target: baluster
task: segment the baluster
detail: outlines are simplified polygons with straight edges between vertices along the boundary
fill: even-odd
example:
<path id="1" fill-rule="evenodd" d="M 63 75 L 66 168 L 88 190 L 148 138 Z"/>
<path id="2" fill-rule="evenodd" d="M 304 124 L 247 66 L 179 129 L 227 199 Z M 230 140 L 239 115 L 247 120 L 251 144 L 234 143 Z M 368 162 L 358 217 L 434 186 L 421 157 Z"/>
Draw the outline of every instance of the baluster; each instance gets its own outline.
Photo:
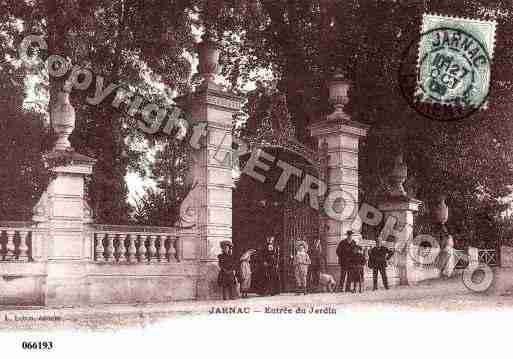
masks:
<path id="1" fill-rule="evenodd" d="M 19 249 L 18 260 L 23 261 L 28 261 L 28 251 L 29 249 L 27 245 L 27 241 L 30 231 L 20 230 L 19 235 L 20 233 L 20 242 Z"/>
<path id="2" fill-rule="evenodd" d="M 108 234 L 107 235 L 107 245 L 106 252 L 107 254 L 106 261 L 110 263 L 114 261 L 114 244 L 113 246 L 114 239 L 114 235 L 110 233 Z"/>
<path id="3" fill-rule="evenodd" d="M 7 240 L 6 247 L 5 260 L 11 260 L 15 258 L 15 248 L 14 239 L 15 231 L 13 230 L 8 230 L 6 231 L 7 235 Z"/>
<path id="4" fill-rule="evenodd" d="M 157 250 L 155 245 L 156 237 L 155 235 L 150 235 L 149 238 L 149 261 L 151 262 L 155 262 L 156 260 L 156 256 Z"/>
<path id="5" fill-rule="evenodd" d="M 176 262 L 176 250 L 175 246 L 177 237 L 176 239 L 174 236 L 168 236 L 169 242 L 169 249 L 168 254 L 170 263 L 171 262 Z"/>
<path id="6" fill-rule="evenodd" d="M 118 239 L 117 254 L 118 252 L 118 262 L 126 262 L 127 258 L 125 254 L 126 250 L 125 243 L 125 237 L 123 234 L 119 234 Z"/>
<path id="7" fill-rule="evenodd" d="M 159 255 L 159 260 L 160 262 L 164 262 L 166 259 L 166 251 L 165 244 L 166 236 L 164 235 L 160 235 L 159 238 L 159 251 L 158 249 Z"/>
<path id="8" fill-rule="evenodd" d="M 146 253 L 147 251 L 145 245 L 145 241 L 146 237 L 144 235 L 140 235 L 139 238 L 139 251 L 138 249 L 139 255 L 139 260 L 140 262 L 144 262 L 146 259 Z"/>
<path id="9" fill-rule="evenodd" d="M 117 234 L 112 234 L 112 244 L 113 250 L 112 257 L 113 257 L 112 261 L 115 262 L 119 260 L 120 253 L 119 242 L 119 235 Z M 116 238 L 118 238 L 118 242 L 116 244 Z"/>
<path id="10" fill-rule="evenodd" d="M 102 234 L 100 233 L 99 233 L 95 236 L 97 236 L 97 244 L 95 250 L 96 257 L 96 261 L 100 262 L 104 262 L 105 261 L 104 254 L 105 250 L 104 250 Z"/>
<path id="11" fill-rule="evenodd" d="M 136 236 L 129 234 L 128 233 L 127 238 L 129 242 L 128 255 L 128 262 L 130 263 L 134 263 L 137 261 L 136 254 L 137 248 L 136 250 L 135 242 Z"/>
<path id="12" fill-rule="evenodd" d="M 3 236 L 4 230 L 2 229 L 0 229 L 0 260 L 1 262 L 4 258 L 4 251 Z"/>

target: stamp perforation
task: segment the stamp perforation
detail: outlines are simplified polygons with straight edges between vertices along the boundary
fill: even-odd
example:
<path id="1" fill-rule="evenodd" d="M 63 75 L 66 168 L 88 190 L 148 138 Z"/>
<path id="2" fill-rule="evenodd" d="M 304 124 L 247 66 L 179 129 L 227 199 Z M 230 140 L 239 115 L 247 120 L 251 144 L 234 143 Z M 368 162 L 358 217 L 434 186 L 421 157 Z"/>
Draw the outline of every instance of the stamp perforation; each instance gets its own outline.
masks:
<path id="1" fill-rule="evenodd" d="M 459 17 L 448 15 L 444 15 L 437 13 L 427 13 L 423 15 L 420 27 L 420 35 L 418 47 L 416 49 L 417 53 L 416 58 L 417 88 L 421 87 L 420 73 L 422 65 L 422 62 L 426 54 L 422 49 L 422 36 L 428 32 L 436 30 L 438 25 L 437 24 L 430 26 L 429 22 L 441 22 L 439 23 L 454 21 L 457 23 L 465 22 L 468 24 L 477 24 L 484 27 L 483 39 L 475 40 L 485 42 L 481 46 L 487 53 L 488 61 L 490 68 L 490 72 L 488 76 L 487 92 L 489 91 L 491 74 L 491 69 L 493 58 L 493 54 L 495 46 L 496 29 L 497 21 L 495 20 L 487 20 L 473 19 L 465 17 Z M 455 104 L 450 102 L 435 101 L 435 103 L 443 108 L 448 109 L 455 107 Z M 480 104 L 481 109 L 486 108 L 485 102 Z M 447 27 L 449 26 L 446 24 L 441 24 L 440 28 Z M 469 32 L 469 36 L 475 36 L 470 33 Z"/>
<path id="2" fill-rule="evenodd" d="M 423 19 L 420 26 L 421 27 L 420 32 L 421 34 L 425 32 L 424 25 L 424 18 L 427 16 L 431 16 L 440 18 L 446 20 L 463 21 L 477 23 L 483 25 L 492 25 L 492 33 L 493 35 L 491 39 L 489 55 L 491 61 L 493 61 L 493 56 L 495 47 L 496 37 L 497 20 L 484 20 L 465 17 L 461 17 L 436 13 L 423 13 Z"/>

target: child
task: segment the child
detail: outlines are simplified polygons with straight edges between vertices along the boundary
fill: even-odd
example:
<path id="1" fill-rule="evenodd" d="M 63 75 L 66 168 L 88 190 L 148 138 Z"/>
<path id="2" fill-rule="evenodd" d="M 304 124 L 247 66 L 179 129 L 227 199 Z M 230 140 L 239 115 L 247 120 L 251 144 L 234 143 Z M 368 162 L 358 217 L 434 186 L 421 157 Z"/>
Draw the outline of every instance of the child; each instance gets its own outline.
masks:
<path id="1" fill-rule="evenodd" d="M 250 262 L 251 256 L 254 252 L 254 250 L 249 250 L 241 256 L 240 261 L 240 282 L 241 292 L 242 298 L 246 298 L 249 290 L 251 286 L 251 277 L 252 275 Z"/>
<path id="2" fill-rule="evenodd" d="M 311 263 L 310 259 L 306 251 L 305 245 L 303 242 L 299 242 L 297 249 L 297 253 L 294 259 L 295 276 L 297 287 L 297 294 L 298 296 L 302 291 L 306 296 L 307 292 L 307 278 L 308 268 Z"/>
<path id="3" fill-rule="evenodd" d="M 359 293 L 363 292 L 362 291 L 362 286 L 364 278 L 364 267 L 366 263 L 366 259 L 363 253 L 363 248 L 360 246 L 355 246 L 355 252 L 352 257 L 353 257 L 352 266 L 352 285 L 353 287 L 352 292 L 356 292 L 356 283 L 358 283 L 359 289 Z"/>
<path id="4" fill-rule="evenodd" d="M 232 254 L 232 250 L 233 244 L 229 241 L 222 241 L 220 244 L 222 251 L 218 256 L 219 265 L 220 269 L 218 277 L 218 284 L 222 289 L 223 300 L 230 299 L 235 299 L 236 295 L 236 290 L 237 280 L 235 274 L 235 262 Z"/>

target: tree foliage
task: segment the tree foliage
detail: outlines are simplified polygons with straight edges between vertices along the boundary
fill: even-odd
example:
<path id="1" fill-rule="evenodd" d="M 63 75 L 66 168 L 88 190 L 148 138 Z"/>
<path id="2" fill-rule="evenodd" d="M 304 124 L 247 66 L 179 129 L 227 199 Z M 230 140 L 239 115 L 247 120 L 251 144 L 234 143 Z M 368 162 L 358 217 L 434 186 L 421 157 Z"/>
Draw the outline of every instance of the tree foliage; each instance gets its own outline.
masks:
<path id="1" fill-rule="evenodd" d="M 146 99 L 142 107 L 148 103 L 155 103 L 164 107 L 169 106 L 175 93 L 185 91 L 191 70 L 189 62 L 184 57 L 184 51 L 193 49 L 192 22 L 189 12 L 193 5 L 191 1 L 145 1 L 125 0 L 107 1 L 103 0 L 73 1 L 53 0 L 45 1 L 37 0 L 32 2 L 5 1 L 0 4 L 3 12 L 23 23 L 23 33 L 17 34 L 16 45 L 27 34 L 39 34 L 44 36 L 48 43 L 48 54 L 64 56 L 71 64 L 89 69 L 94 75 L 93 83 L 87 91 L 74 90 L 71 97 L 77 112 L 76 128 L 70 140 L 75 150 L 97 160 L 93 175 L 88 183 L 88 195 L 97 221 L 105 223 L 123 223 L 129 220 L 130 207 L 127 201 L 128 189 L 124 179 L 129 169 L 143 173 L 148 170 L 143 165 L 144 152 L 133 144 L 147 141 L 150 147 L 155 140 L 139 130 L 140 114 L 131 117 L 127 113 L 128 106 L 117 109 L 111 106 L 115 92 L 99 105 L 93 106 L 86 104 L 86 97 L 94 97 L 96 76 L 104 77 L 104 88 L 114 81 Z M 35 87 L 41 108 L 47 112 L 57 92 L 61 90 L 68 75 L 58 78 L 49 77 L 45 64 L 29 69 L 38 81 Z"/>
<path id="2" fill-rule="evenodd" d="M 43 118 L 37 114 L 23 110 L 25 71 L 13 62 L 14 54 L 12 34 L 17 32 L 15 19 L 0 13 L 0 51 L 4 56 L 0 61 L 0 150 L 2 154 L 0 158 L 0 220 L 31 220 L 32 208 L 36 203 L 39 195 L 46 187 L 49 179 L 49 174 L 42 160 L 41 153 L 48 148 L 51 139 Z"/>
<path id="3" fill-rule="evenodd" d="M 167 226 L 172 226 L 179 220 L 180 208 L 180 204 L 188 193 L 192 186 L 187 175 L 190 163 L 188 143 L 186 140 L 168 140 L 166 141 L 158 141 L 156 147 L 155 159 L 150 166 L 150 176 L 156 184 L 156 188 L 149 188 L 136 202 L 136 209 L 134 215 L 136 221 L 150 225 Z"/>

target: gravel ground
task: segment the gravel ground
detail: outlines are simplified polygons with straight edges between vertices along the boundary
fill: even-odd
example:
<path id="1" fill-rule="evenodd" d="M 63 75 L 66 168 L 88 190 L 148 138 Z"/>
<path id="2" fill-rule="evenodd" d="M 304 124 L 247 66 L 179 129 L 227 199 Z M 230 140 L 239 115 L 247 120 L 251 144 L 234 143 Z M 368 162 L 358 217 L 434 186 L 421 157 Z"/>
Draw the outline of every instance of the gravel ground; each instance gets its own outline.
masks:
<path id="1" fill-rule="evenodd" d="M 501 269 L 495 273 L 495 279 L 491 288 L 483 293 L 473 292 L 466 288 L 462 281 L 461 274 L 455 275 L 452 279 L 427 281 L 417 285 L 396 287 L 389 290 L 367 291 L 363 293 L 323 293 L 297 296 L 292 294 L 284 294 L 272 297 L 253 297 L 229 301 L 187 301 L 166 303 L 131 305 L 102 305 L 83 307 L 61 308 L 12 308 L 0 307 L 0 330 L 12 331 L 17 330 L 38 329 L 51 330 L 55 329 L 108 330 L 135 327 L 145 327 L 166 319 L 193 316 L 223 317 L 231 314 L 208 314 L 212 308 L 243 308 L 252 315 L 272 316 L 265 309 L 273 311 L 303 308 L 308 312 L 311 308 L 324 309 L 331 315 L 338 315 L 350 312 L 401 311 L 496 311 L 513 309 L 513 269 Z"/>

